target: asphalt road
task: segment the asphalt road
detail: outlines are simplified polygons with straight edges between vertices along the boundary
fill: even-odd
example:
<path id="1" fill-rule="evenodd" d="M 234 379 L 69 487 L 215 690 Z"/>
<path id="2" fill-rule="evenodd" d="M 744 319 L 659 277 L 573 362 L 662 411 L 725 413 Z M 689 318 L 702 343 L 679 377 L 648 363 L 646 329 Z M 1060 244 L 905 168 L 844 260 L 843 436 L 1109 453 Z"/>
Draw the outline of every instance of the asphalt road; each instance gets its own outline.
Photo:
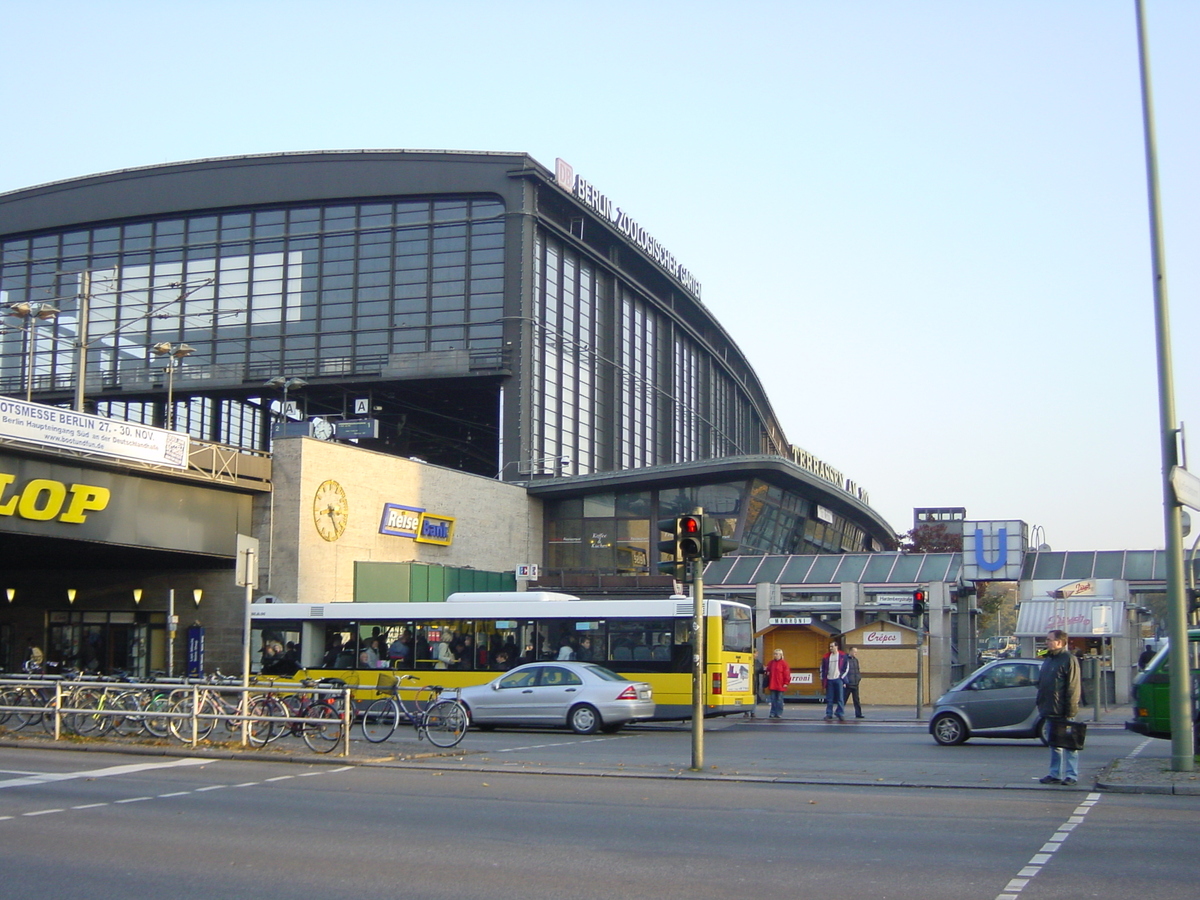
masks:
<path id="1" fill-rule="evenodd" d="M 1200 798 L 1045 790 L 919 789 L 881 786 L 543 775 L 456 770 L 450 758 L 423 768 L 245 760 L 139 757 L 111 753 L 0 748 L 0 897 L 123 898 L 130 900 L 194 895 L 277 900 L 282 895 L 324 897 L 342 894 L 396 898 L 580 898 L 706 898 L 822 896 L 967 900 L 1109 897 L 1195 898 L 1197 875 L 1191 852 Z M 630 734 L 624 744 L 631 756 L 646 735 Z"/>

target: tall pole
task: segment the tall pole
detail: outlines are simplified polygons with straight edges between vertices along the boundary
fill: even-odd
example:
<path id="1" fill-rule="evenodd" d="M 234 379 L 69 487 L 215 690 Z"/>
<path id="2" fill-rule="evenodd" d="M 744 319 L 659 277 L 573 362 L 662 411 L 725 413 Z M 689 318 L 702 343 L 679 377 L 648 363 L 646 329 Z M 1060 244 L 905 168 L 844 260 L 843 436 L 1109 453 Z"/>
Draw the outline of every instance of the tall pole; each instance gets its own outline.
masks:
<path id="1" fill-rule="evenodd" d="M 76 379 L 74 398 L 74 410 L 80 412 L 84 412 L 84 406 L 88 337 L 89 306 L 91 286 L 91 273 L 88 269 L 81 272 L 81 287 L 78 306 Z"/>
<path id="2" fill-rule="evenodd" d="M 178 361 L 173 357 L 171 357 L 167 367 L 167 404 L 165 420 L 167 430 L 173 430 L 173 382 L 175 366 Z"/>
<path id="3" fill-rule="evenodd" d="M 1174 469 L 1178 464 L 1178 436 L 1173 387 L 1173 372 L 1165 275 L 1165 252 L 1163 246 L 1154 125 L 1143 0 L 1135 0 L 1138 37 L 1146 164 L 1149 202 L 1159 399 L 1163 503 L 1170 670 L 1169 702 L 1172 726 L 1172 771 L 1194 771 L 1194 738 L 1192 724 L 1191 678 L 1188 660 L 1187 614 L 1184 591 L 1181 505 L 1177 501 L 1171 479 Z"/>
<path id="4" fill-rule="evenodd" d="M 175 591 L 172 587 L 168 593 L 168 666 L 168 676 L 174 677 L 174 650 L 178 620 L 175 614 Z"/>
<path id="5" fill-rule="evenodd" d="M 703 559 L 696 559 L 688 562 L 693 568 L 693 641 L 694 645 L 693 666 L 692 719 L 692 771 L 702 771 L 704 764 L 704 700 L 706 669 L 706 639 L 703 579 Z M 698 507 L 693 513 L 698 516 L 703 516 L 703 510 Z"/>
<path id="6" fill-rule="evenodd" d="M 248 689 L 250 682 L 251 634 L 251 608 L 253 600 L 253 592 L 256 581 L 254 568 L 256 555 L 254 549 L 246 547 L 246 569 L 243 631 L 242 686 Z"/>
<path id="7" fill-rule="evenodd" d="M 35 351 L 36 317 L 31 316 L 26 327 L 28 356 L 27 354 L 27 373 L 26 398 L 27 402 L 32 402 L 32 397 L 34 381 Z"/>

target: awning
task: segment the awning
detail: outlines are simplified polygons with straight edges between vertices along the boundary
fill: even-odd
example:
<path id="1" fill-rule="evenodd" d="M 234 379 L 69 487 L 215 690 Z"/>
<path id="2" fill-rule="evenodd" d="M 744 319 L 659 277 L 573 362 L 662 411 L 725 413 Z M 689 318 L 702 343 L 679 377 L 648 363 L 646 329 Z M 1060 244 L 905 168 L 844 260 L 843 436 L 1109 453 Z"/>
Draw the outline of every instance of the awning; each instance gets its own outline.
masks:
<path id="1" fill-rule="evenodd" d="M 1022 601 L 1019 608 L 1015 634 L 1020 637 L 1043 636 L 1051 629 L 1060 629 L 1072 636 L 1108 636 L 1124 634 L 1124 602 L 1112 599 L 1073 599 L 1067 600 L 1038 599 Z"/>

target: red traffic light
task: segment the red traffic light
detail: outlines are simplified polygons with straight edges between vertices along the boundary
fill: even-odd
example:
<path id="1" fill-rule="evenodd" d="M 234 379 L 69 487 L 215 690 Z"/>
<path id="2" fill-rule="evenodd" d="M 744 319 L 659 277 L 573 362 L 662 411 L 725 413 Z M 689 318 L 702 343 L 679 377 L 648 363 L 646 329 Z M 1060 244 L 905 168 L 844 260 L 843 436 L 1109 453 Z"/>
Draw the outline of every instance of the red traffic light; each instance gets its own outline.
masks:
<path id="1" fill-rule="evenodd" d="M 927 603 L 927 592 L 923 590 L 915 590 L 913 593 L 913 599 L 915 603 Z"/>
<path id="2" fill-rule="evenodd" d="M 701 522 L 699 518 L 692 516 L 684 516 L 679 518 L 678 523 L 679 532 L 681 536 L 699 536 L 701 532 Z"/>

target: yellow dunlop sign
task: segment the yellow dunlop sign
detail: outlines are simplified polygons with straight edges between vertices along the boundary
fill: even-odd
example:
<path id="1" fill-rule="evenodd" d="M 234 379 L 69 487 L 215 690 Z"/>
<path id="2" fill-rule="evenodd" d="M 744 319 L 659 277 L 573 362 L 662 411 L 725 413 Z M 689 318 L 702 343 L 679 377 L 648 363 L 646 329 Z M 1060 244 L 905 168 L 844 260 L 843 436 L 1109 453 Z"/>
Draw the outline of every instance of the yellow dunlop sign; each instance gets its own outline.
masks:
<path id="1" fill-rule="evenodd" d="M 111 491 L 106 487 L 81 484 L 66 484 L 60 481 L 44 478 L 30 479 L 19 491 L 14 488 L 15 475 L 0 473 L 0 516 L 14 516 L 35 521 L 47 521 L 55 519 L 64 523 L 84 523 L 88 513 L 105 509 L 111 499 Z"/>

